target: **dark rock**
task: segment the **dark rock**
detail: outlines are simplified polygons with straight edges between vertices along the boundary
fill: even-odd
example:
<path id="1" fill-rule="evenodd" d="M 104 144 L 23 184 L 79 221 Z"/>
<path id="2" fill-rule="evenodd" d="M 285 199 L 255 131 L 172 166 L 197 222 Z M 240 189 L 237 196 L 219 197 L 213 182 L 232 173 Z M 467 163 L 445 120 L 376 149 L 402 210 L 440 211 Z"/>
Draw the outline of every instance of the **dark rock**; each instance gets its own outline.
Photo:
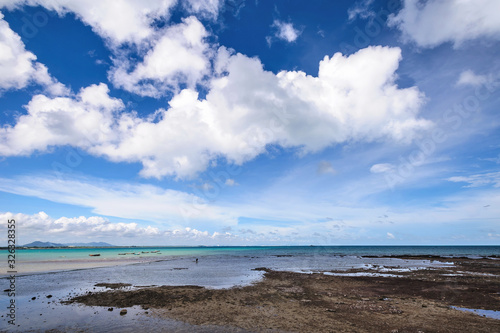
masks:
<path id="1" fill-rule="evenodd" d="M 122 309 L 120 312 L 120 315 L 124 315 L 127 314 L 127 310 L 126 309 Z"/>
<path id="2" fill-rule="evenodd" d="M 125 283 L 99 283 L 95 284 L 95 287 L 105 287 L 111 289 L 118 289 L 126 287 L 131 286 L 131 284 Z"/>
<path id="3" fill-rule="evenodd" d="M 48 298 L 52 298 L 53 296 L 49 294 L 50 295 L 45 296 Z"/>
<path id="4" fill-rule="evenodd" d="M 107 309 L 109 310 L 107 311 L 113 311 L 113 308 L 111 307 Z"/>

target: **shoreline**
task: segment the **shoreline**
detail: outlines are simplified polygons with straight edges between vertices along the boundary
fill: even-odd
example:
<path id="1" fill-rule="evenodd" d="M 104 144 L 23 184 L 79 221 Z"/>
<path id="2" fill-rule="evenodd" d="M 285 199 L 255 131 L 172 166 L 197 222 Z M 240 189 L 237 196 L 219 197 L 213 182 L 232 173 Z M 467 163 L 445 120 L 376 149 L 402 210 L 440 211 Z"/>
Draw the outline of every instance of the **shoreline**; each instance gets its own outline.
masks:
<path id="1" fill-rule="evenodd" d="M 248 286 L 225 289 L 211 289 L 198 286 L 168 286 L 136 287 L 123 290 L 119 288 L 67 298 L 64 303 L 125 309 L 132 306 L 141 306 L 148 316 L 180 320 L 193 325 L 215 325 L 260 332 L 271 330 L 283 331 L 340 332 L 368 332 L 373 331 L 396 332 L 452 332 L 463 331 L 486 332 L 500 330 L 500 320 L 482 317 L 476 314 L 453 309 L 452 306 L 467 309 L 500 310 L 500 261 L 492 259 L 448 258 L 440 257 L 431 260 L 451 262 L 455 265 L 420 270 L 398 271 L 397 267 L 390 273 L 398 276 L 336 276 L 320 272 L 300 273 L 257 268 L 265 272 L 263 279 Z M 362 270 L 334 271 L 326 273 L 350 273 L 375 271 L 377 267 Z M 404 255 L 396 258 L 410 259 Z M 121 281 L 107 281 L 112 284 Z"/>
<path id="2" fill-rule="evenodd" d="M 137 264 L 152 262 L 166 261 L 187 258 L 196 258 L 196 255 L 182 254 L 148 253 L 143 255 L 133 256 L 118 255 L 113 257 L 105 256 L 92 256 L 81 258 L 55 258 L 51 260 L 26 261 L 20 260 L 17 266 L 20 267 L 17 274 L 19 276 L 25 276 L 37 274 L 53 273 L 77 270 Z M 401 255 L 361 255 L 339 254 L 332 254 L 333 257 L 341 258 L 346 257 L 355 257 L 359 259 L 392 259 L 433 261 L 440 262 L 471 259 L 488 260 L 500 260 L 500 256 L 496 255 L 474 256 L 450 256 L 428 255 L 413 255 L 409 254 Z M 288 257 L 293 258 L 297 255 L 271 255 L 277 257 Z M 9 274 L 1 272 L 0 279 L 7 278 Z M 7 271 L 7 267 L 2 264 L 0 269 Z M 53 250 L 53 248 L 48 248 L 48 250 Z"/>
<path id="3" fill-rule="evenodd" d="M 16 274 L 18 276 L 26 276 L 44 274 L 48 274 L 81 270 L 93 269 L 127 265 L 133 265 L 151 262 L 156 262 L 168 260 L 168 258 L 152 257 L 143 257 L 141 258 L 125 258 L 113 259 L 107 258 L 103 259 L 61 260 L 50 260 L 27 262 L 21 262 L 16 266 L 21 267 Z M 1 272 L 0 275 L 0 279 L 8 278 L 9 274 Z M 48 270 L 47 266 L 51 266 Z"/>

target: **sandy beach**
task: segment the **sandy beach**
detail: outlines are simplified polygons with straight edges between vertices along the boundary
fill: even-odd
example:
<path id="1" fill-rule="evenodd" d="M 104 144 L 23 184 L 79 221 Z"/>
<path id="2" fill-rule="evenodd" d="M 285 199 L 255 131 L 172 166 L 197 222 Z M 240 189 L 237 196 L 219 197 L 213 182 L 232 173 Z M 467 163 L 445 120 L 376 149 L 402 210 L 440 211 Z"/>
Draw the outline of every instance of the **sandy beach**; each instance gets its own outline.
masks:
<path id="1" fill-rule="evenodd" d="M 486 317 L 470 312 L 460 311 L 451 307 L 488 310 L 484 313 L 498 316 L 500 308 L 500 260 L 495 259 L 445 258 L 433 257 L 432 260 L 455 264 L 438 268 L 418 270 L 408 270 L 392 267 L 362 269 L 314 273 L 275 271 L 263 267 L 258 269 L 265 272 L 264 279 L 249 286 L 226 289 L 209 289 L 197 286 L 146 286 L 122 289 L 118 281 L 101 281 L 108 287 L 107 291 L 69 297 L 64 303 L 113 308 L 118 311 L 134 306 L 143 307 L 142 315 L 154 318 L 166 318 L 178 320 L 200 327 L 223 327 L 228 330 L 258 332 L 493 332 L 500 331 L 500 320 Z M 430 258 L 404 256 L 406 260 Z"/>

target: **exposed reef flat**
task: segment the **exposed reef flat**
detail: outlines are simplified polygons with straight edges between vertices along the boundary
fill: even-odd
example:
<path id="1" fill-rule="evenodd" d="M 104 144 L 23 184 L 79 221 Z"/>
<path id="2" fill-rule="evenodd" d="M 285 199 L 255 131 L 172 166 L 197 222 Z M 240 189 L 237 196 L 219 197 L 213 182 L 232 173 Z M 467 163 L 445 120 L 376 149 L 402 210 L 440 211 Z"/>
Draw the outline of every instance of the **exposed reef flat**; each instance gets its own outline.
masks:
<path id="1" fill-rule="evenodd" d="M 473 313 L 456 310 L 452 306 L 471 309 L 500 310 L 500 260 L 493 259 L 449 258 L 434 257 L 431 259 L 450 263 L 442 267 L 418 270 L 406 270 L 395 267 L 370 267 L 363 270 L 301 273 L 297 272 L 274 271 L 266 269 L 264 279 L 252 285 L 227 289 L 211 289 L 195 286 L 138 287 L 126 290 L 119 289 L 77 296 L 68 300 L 69 303 L 82 303 L 87 305 L 125 308 L 137 305 L 149 310 L 147 315 L 181 320 L 196 325 L 216 325 L 259 332 L 265 331 L 292 332 L 304 331 L 315 332 L 493 332 L 500 331 L 500 320 L 483 317 Z M 344 276 L 349 273 L 390 273 L 390 276 Z"/>

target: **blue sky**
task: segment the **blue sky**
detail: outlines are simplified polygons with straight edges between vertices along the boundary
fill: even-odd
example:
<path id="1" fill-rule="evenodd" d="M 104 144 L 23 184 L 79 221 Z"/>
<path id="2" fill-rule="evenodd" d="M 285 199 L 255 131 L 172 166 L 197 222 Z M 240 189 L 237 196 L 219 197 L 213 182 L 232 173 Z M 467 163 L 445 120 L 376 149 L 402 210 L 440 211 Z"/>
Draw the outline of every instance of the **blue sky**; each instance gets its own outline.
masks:
<path id="1" fill-rule="evenodd" d="M 500 240 L 500 34 L 499 1 L 428 0 L 294 1 L 221 0 L 101 1 L 0 0 L 0 218 L 17 220 L 19 244 L 33 241 L 72 242 L 104 241 L 118 245 L 367 245 L 498 244 Z M 0 238 L 6 242 L 5 223 Z"/>

